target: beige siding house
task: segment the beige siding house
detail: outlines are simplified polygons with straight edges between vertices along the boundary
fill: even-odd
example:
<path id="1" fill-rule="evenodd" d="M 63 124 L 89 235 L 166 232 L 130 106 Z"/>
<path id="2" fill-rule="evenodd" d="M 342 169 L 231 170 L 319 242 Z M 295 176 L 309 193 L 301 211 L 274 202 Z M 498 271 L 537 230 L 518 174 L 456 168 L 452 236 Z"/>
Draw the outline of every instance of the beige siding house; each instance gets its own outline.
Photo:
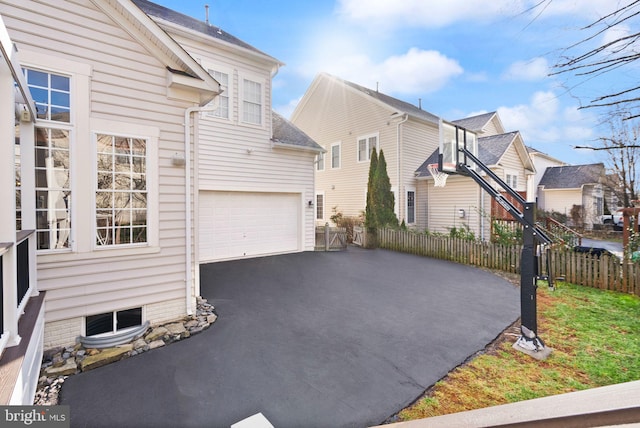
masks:
<path id="1" fill-rule="evenodd" d="M 0 115 L 6 121 L 14 119 L 15 127 L 6 128 L 0 142 L 6 162 L 0 184 L 5 200 L 20 202 L 4 205 L 0 215 L 0 251 L 4 296 L 0 370 L 3 378 L 15 363 L 5 364 L 4 356 L 14 360 L 25 318 L 31 319 L 29 338 L 35 337 L 29 360 L 39 365 L 42 349 L 73 344 L 82 336 L 104 337 L 143 330 L 147 325 L 172 320 L 195 311 L 195 298 L 199 293 L 198 267 L 201 262 L 309 250 L 314 247 L 314 159 L 322 150 L 313 140 L 271 110 L 271 78 L 282 63 L 219 29 L 143 0 L 94 0 L 62 1 L 1 0 L 0 5 L 0 31 L 4 31 L 1 69 L 3 106 Z M 30 404 L 38 374 L 25 361 L 23 374 L 0 386 L 1 403 Z M 40 302 L 33 317 L 19 316 L 31 302 Z M 28 249 L 34 256 L 21 265 L 18 248 Z M 26 282 L 16 287 L 24 270 L 32 270 Z"/>
<path id="2" fill-rule="evenodd" d="M 410 225 L 416 224 L 415 198 L 416 184 L 414 174 L 417 168 L 438 146 L 438 128 L 439 118 L 410 104 L 322 72 L 316 77 L 292 114 L 292 122 L 317 142 L 328 152 L 319 158 L 316 167 L 316 205 L 324 208 L 317 210 L 316 221 L 322 224 L 328 221 L 335 210 L 347 216 L 359 216 L 365 211 L 366 193 L 370 154 L 373 148 L 384 151 L 389 176 L 396 203 L 396 215 Z"/>
<path id="3" fill-rule="evenodd" d="M 348 216 L 358 216 L 364 213 L 369 164 L 367 153 L 374 147 L 384 151 L 388 173 L 396 200 L 396 213 L 400 222 L 404 221 L 409 227 L 447 233 L 451 227 L 468 227 L 478 238 L 489 239 L 492 210 L 491 198 L 470 177 L 450 176 L 445 189 L 436 188 L 426 166 L 437 162 L 441 126 L 457 126 L 467 129 L 478 137 L 480 159 L 492 168 L 495 173 L 527 198 L 533 198 L 531 181 L 534 169 L 519 132 L 506 133 L 497 113 L 493 112 L 445 123 L 438 117 L 408 103 L 328 74 L 322 73 L 316 77 L 292 114 L 292 121 L 328 151 L 316 163 L 316 202 L 324 210 L 317 210 L 316 221 L 324 224 L 336 210 Z"/>

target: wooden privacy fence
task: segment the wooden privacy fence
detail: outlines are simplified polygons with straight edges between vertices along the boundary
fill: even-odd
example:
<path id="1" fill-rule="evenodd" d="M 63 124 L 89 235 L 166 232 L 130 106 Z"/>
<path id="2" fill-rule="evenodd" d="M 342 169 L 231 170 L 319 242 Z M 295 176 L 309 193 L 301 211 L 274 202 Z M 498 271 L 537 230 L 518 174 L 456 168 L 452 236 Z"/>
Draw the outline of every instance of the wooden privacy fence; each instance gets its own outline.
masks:
<path id="1" fill-rule="evenodd" d="M 324 226 L 316 226 L 315 233 L 315 251 L 334 251 L 347 249 L 347 232 L 345 227 L 329 227 L 328 224 Z"/>
<path id="2" fill-rule="evenodd" d="M 512 273 L 520 273 L 521 246 L 496 244 L 488 242 L 479 242 L 440 236 L 421 234 L 403 230 L 381 229 L 378 233 L 378 246 L 382 248 L 456 262 L 490 269 L 494 269 Z M 629 262 L 624 262 L 614 255 L 604 254 L 600 255 L 576 252 L 569 249 L 558 248 L 550 250 L 550 272 L 553 278 L 584 286 L 633 294 L 640 295 L 640 266 Z M 542 253 L 541 258 L 542 273 L 546 273 L 547 253 Z"/>

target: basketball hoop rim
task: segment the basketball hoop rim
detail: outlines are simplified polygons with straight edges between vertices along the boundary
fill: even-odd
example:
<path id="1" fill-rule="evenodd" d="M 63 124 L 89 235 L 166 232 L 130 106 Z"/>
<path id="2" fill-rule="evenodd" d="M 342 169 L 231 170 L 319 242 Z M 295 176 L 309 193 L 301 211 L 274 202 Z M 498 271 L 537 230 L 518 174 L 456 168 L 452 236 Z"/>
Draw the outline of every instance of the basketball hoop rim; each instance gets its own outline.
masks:
<path id="1" fill-rule="evenodd" d="M 445 171 L 440 171 L 438 163 L 427 164 L 427 168 L 434 180 L 434 187 L 445 187 L 449 172 Z M 444 164 L 450 166 L 454 166 L 454 164 Z"/>

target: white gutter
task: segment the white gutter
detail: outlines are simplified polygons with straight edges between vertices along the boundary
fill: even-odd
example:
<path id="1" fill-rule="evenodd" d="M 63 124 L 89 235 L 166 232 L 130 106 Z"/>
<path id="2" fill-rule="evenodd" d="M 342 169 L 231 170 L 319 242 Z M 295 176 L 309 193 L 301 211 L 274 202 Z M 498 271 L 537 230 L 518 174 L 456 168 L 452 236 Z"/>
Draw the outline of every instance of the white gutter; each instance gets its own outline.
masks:
<path id="1" fill-rule="evenodd" d="M 400 133 L 401 125 L 407 121 L 409 117 L 408 113 L 404 113 L 403 118 L 400 122 L 397 123 L 397 175 L 398 185 L 397 183 L 398 189 L 398 214 L 402 213 L 402 204 L 401 206 L 402 199 L 401 197 L 402 193 L 401 188 L 402 190 L 401 183 L 401 154 Z M 402 221 L 400 218 L 399 220 L 401 223 Z M 406 218 L 406 211 L 405 213 L 404 213 Z"/>
<path id="2" fill-rule="evenodd" d="M 185 280 L 186 307 L 187 315 L 193 315 L 193 310 L 191 300 L 191 291 L 193 279 L 192 266 L 192 253 L 191 249 L 192 243 L 192 234 L 191 189 L 191 128 L 190 124 L 191 114 L 195 112 L 215 111 L 218 107 L 217 102 L 210 105 L 202 107 L 199 106 L 186 108 L 184 116 L 184 124 L 185 136 L 184 138 L 185 162 L 185 249 L 186 249 L 185 258 L 186 275 Z M 214 100 L 218 100 L 217 96 Z"/>

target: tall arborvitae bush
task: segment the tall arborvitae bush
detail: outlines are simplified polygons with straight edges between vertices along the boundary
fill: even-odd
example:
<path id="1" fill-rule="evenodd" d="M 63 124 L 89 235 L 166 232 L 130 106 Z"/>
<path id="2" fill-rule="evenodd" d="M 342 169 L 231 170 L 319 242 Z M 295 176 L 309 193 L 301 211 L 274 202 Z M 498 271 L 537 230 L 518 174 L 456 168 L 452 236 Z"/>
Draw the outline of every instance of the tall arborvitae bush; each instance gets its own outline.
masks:
<path id="1" fill-rule="evenodd" d="M 375 233 L 377 228 L 386 227 L 398 227 L 398 220 L 394 212 L 395 200 L 391 187 L 390 180 L 387 171 L 387 166 L 382 149 L 379 156 L 374 148 L 371 155 L 369 174 L 368 176 L 367 195 L 365 213 L 365 224 L 367 231 L 367 247 L 376 247 Z"/>
<path id="2" fill-rule="evenodd" d="M 392 227 L 397 228 L 399 224 L 397 217 L 394 211 L 395 203 L 395 198 L 393 193 L 391 190 L 391 185 L 387 170 L 387 166 L 383 151 L 381 149 L 374 178 L 375 186 L 375 191 L 378 196 L 376 198 L 376 221 L 378 227 Z"/>
<path id="3" fill-rule="evenodd" d="M 371 153 L 370 166 L 368 177 L 367 192 L 365 214 L 365 227 L 370 231 L 375 231 L 377 226 L 375 208 L 377 204 L 376 202 L 375 179 L 375 175 L 378 164 L 378 158 L 376 149 L 374 148 Z"/>

